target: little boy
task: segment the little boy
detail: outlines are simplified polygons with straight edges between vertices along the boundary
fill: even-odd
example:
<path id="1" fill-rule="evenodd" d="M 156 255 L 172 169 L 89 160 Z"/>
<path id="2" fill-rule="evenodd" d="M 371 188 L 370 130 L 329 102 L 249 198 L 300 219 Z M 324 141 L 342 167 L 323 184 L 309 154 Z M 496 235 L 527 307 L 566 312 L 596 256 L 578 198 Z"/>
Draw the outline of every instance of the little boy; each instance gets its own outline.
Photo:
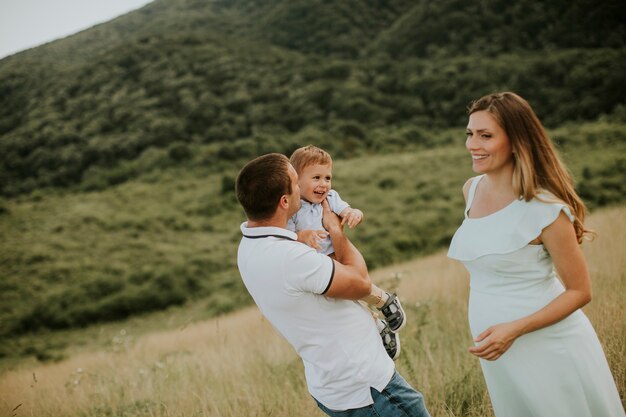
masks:
<path id="1" fill-rule="evenodd" d="M 310 145 L 298 149 L 292 154 L 290 161 L 297 173 L 301 196 L 302 207 L 288 222 L 287 228 L 297 233 L 298 241 L 307 244 L 321 253 L 334 257 L 334 249 L 328 233 L 324 230 L 322 222 L 322 203 L 326 198 L 332 211 L 341 217 L 341 225 L 347 224 L 352 229 L 363 221 L 363 211 L 351 207 L 348 203 L 342 200 L 336 191 L 331 189 L 332 169 L 332 159 L 327 152 L 314 146 Z M 375 317 L 376 324 L 386 350 L 390 357 L 395 360 L 399 356 L 400 350 L 400 340 L 396 333 L 405 325 L 405 313 L 396 295 L 388 293 L 373 285 L 370 295 L 361 300 L 366 303 L 374 306 L 383 313 L 386 322 Z"/>

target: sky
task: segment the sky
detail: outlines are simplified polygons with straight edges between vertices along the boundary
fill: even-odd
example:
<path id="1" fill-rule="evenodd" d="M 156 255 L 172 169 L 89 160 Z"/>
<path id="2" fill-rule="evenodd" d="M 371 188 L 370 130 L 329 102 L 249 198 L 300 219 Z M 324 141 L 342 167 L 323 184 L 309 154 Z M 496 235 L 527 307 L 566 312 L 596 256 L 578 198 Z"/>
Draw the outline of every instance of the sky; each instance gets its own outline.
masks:
<path id="1" fill-rule="evenodd" d="M 148 4 L 152 0 L 0 0 L 0 59 L 17 52 L 55 40 L 78 32 L 100 23 L 107 21 Z"/>

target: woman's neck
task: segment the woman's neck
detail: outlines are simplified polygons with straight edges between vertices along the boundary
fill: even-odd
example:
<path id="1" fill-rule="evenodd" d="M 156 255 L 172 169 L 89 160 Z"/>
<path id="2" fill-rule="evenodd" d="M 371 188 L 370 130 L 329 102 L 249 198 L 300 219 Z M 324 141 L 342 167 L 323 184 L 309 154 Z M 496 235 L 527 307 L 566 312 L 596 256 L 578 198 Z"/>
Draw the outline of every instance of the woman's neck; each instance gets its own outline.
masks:
<path id="1" fill-rule="evenodd" d="M 488 189 L 493 193 L 501 195 L 512 194 L 514 193 L 514 189 L 512 181 L 513 177 L 513 165 L 508 165 L 497 171 L 488 173 L 485 174 L 485 178 L 483 180 Z"/>

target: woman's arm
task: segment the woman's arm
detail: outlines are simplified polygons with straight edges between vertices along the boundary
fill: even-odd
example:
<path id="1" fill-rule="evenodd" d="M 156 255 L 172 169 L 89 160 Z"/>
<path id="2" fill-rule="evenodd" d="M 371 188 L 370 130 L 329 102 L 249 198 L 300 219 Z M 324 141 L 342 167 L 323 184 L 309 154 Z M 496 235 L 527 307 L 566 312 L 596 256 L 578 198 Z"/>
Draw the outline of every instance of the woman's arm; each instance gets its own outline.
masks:
<path id="1" fill-rule="evenodd" d="M 540 238 L 553 261 L 557 272 L 564 284 L 566 290 L 546 306 L 535 313 L 515 321 L 495 325 L 488 328 L 476 338 L 474 342 L 483 342 L 479 345 L 469 348 L 470 353 L 487 360 L 496 360 L 509 348 L 518 337 L 531 332 L 548 326 L 562 320 L 578 309 L 587 304 L 591 299 L 591 283 L 586 262 L 581 249 L 577 242 L 575 232 L 572 224 L 564 213 L 560 213 L 557 220 L 543 230 Z"/>

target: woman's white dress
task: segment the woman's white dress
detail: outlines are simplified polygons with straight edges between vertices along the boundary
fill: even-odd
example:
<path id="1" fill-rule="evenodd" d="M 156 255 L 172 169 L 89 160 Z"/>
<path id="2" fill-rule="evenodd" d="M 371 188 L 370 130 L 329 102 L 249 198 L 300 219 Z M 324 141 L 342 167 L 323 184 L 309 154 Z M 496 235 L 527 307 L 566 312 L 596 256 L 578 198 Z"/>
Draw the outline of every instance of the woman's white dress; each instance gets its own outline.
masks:
<path id="1" fill-rule="evenodd" d="M 496 417 L 623 417 L 624 410 L 602 348 L 592 325 L 581 310 L 577 310 L 565 319 L 555 324 L 519 337 L 501 357 L 494 361 L 480 360 Z M 471 332 L 474 338 L 491 326 L 525 317 L 541 309 L 565 290 L 555 272 L 552 261 L 543 245 L 528 244 L 541 234 L 542 229 L 554 222 L 562 211 L 573 221 L 572 216 L 567 206 L 558 202 L 550 203 L 535 199 L 529 202 L 519 199 L 493 214 L 479 218 L 469 218 L 468 214 L 480 176 L 473 179 L 468 195 L 464 221 L 453 237 L 448 253 L 448 257 L 462 261 L 470 274 L 470 295 L 468 312 Z"/>

